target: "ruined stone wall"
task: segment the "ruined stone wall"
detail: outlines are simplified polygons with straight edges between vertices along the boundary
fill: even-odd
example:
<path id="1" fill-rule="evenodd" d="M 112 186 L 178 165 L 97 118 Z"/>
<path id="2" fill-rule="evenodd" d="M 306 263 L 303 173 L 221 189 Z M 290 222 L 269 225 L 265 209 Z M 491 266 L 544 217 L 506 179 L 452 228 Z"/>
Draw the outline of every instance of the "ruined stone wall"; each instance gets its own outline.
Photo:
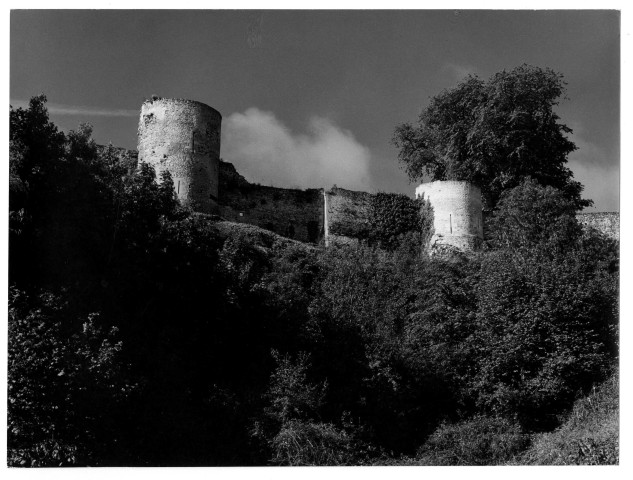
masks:
<path id="1" fill-rule="evenodd" d="M 194 210 L 210 214 L 217 209 L 221 120 L 221 114 L 214 109 L 200 102 L 180 99 L 156 99 L 147 101 L 142 105 L 138 131 L 138 161 L 150 163 L 154 166 L 158 180 L 163 171 L 167 170 L 171 173 L 174 183 L 174 188 L 182 204 L 191 206 Z"/>
<path id="2" fill-rule="evenodd" d="M 479 188 L 465 181 L 435 181 L 428 183 L 423 183 L 415 189 L 416 198 L 422 197 L 430 202 L 434 212 L 434 234 L 431 240 L 431 245 L 451 245 L 463 250 L 472 250 L 478 248 L 483 240 L 483 226 L 481 192 Z"/>
<path id="3" fill-rule="evenodd" d="M 219 198 L 218 203 L 219 215 L 232 222 L 251 224 L 269 230 L 286 237 L 310 243 L 317 243 L 323 238 L 323 194 L 321 189 L 311 189 L 303 190 L 279 188 L 252 184 L 245 180 L 235 169 L 232 164 L 225 162 L 220 162 L 219 177 Z"/>
<path id="4" fill-rule="evenodd" d="M 325 209 L 325 235 L 326 245 L 333 243 L 351 243 L 368 237 L 369 231 L 369 214 L 371 194 L 364 192 L 358 192 L 335 187 L 324 192 Z"/>
<path id="5" fill-rule="evenodd" d="M 576 218 L 583 226 L 593 228 L 601 232 L 609 237 L 619 241 L 619 212 L 601 212 L 597 213 L 584 213 L 578 214 Z"/>

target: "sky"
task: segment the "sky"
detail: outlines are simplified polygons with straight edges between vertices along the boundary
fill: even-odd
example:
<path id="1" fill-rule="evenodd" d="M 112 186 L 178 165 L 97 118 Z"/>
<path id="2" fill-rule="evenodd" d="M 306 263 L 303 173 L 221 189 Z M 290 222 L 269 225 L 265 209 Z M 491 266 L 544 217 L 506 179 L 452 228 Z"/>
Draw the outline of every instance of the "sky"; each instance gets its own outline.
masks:
<path id="1" fill-rule="evenodd" d="M 564 75 L 568 93 L 557 108 L 561 121 L 574 130 L 570 138 L 579 148 L 568 157 L 575 178 L 585 184 L 585 196 L 596 203 L 589 211 L 619 211 L 620 138 L 620 15 L 616 10 L 518 11 L 487 10 L 415 11 L 208 11 L 12 10 L 10 18 L 10 102 L 14 107 L 25 106 L 31 96 L 45 93 L 52 121 L 66 132 L 84 122 L 92 123 L 96 142 L 135 149 L 141 102 L 153 95 L 198 100 L 219 110 L 223 115 L 221 157 L 231 162 L 249 181 L 283 187 L 343 187 L 357 190 L 398 192 L 413 195 L 414 189 L 398 163 L 398 150 L 391 142 L 394 128 L 403 122 L 414 122 L 431 97 L 455 85 L 470 73 L 483 79 L 525 63 L 550 68 Z"/>

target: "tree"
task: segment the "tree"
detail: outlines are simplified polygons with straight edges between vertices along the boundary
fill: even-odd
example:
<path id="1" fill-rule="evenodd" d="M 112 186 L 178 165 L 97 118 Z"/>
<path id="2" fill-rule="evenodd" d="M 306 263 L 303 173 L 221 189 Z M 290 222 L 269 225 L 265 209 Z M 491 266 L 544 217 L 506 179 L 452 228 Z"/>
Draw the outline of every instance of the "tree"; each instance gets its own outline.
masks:
<path id="1" fill-rule="evenodd" d="M 601 262 L 591 261 L 573 251 L 552 255 L 539 249 L 519 252 L 500 250 L 492 252 L 482 262 L 480 280 L 476 288 L 477 311 L 474 320 L 478 330 L 468 341 L 480 351 L 474 358 L 475 371 L 467 380 L 479 407 L 484 411 L 517 419 L 525 426 L 532 429 L 549 428 L 556 425 L 556 415 L 570 407 L 577 393 L 590 387 L 595 381 L 604 378 L 617 354 L 617 313 L 618 277 L 605 269 Z"/>
<path id="2" fill-rule="evenodd" d="M 103 256 L 104 244 L 109 241 L 112 210 L 111 176 L 108 169 L 99 159 L 95 142 L 91 138 L 92 126 L 84 124 L 64 135 L 49 119 L 45 95 L 31 98 L 28 109 L 10 109 L 10 191 L 11 246 L 10 281 L 29 281 L 62 278 L 80 282 L 93 275 Z"/>
<path id="3" fill-rule="evenodd" d="M 525 176 L 530 176 L 541 184 L 558 188 L 579 208 L 591 205 L 592 201 L 581 198 L 582 185 L 574 180 L 571 170 L 565 166 L 568 154 L 577 148 L 566 136 L 573 131 L 561 122 L 554 109 L 566 89 L 562 75 L 551 70 L 524 64 L 508 72 L 503 71 L 484 81 L 471 74 L 454 88 L 442 92 L 434 97 L 420 115 L 416 126 L 408 123 L 397 126 L 392 142 L 400 149 L 399 158 L 412 182 L 427 176 L 434 180 L 456 180 L 473 182 L 481 188 L 486 208 L 493 208 L 502 192 L 519 184 Z"/>
<path id="4" fill-rule="evenodd" d="M 505 248 L 516 249 L 533 247 L 540 244 L 554 253 L 564 249 L 572 248 L 581 235 L 582 229 L 576 218 L 576 207 L 561 191 L 549 186 L 545 187 L 538 184 L 535 180 L 528 178 L 519 185 L 509 190 L 504 191 L 501 196 L 490 222 L 491 243 L 498 248 Z"/>
<path id="5" fill-rule="evenodd" d="M 99 463 L 108 449 L 116 447 L 120 437 L 116 427 L 112 428 L 118 407 L 136 387 L 127 380 L 127 367 L 121 360 L 122 345 L 116 327 L 105 329 L 98 313 L 92 312 L 85 316 L 75 313 L 65 294 L 57 295 L 47 291 L 32 295 L 11 287 L 9 292 L 8 339 L 8 414 L 7 418 L 8 462 L 9 466 L 63 466 Z"/>

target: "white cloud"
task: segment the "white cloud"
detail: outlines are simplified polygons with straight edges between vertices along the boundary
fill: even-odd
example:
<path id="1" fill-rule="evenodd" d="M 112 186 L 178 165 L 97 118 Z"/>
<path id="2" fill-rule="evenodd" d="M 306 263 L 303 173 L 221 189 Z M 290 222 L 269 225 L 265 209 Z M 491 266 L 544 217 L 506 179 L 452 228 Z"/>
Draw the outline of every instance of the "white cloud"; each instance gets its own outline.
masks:
<path id="1" fill-rule="evenodd" d="M 222 158 L 234 164 L 238 171 L 251 182 L 289 188 L 313 188 L 330 187 L 334 184 L 346 188 L 356 190 L 367 190 L 369 186 L 369 172 L 370 150 L 356 140 L 351 132 L 340 128 L 328 119 L 317 117 L 310 118 L 307 133 L 293 133 L 275 117 L 274 113 L 262 111 L 256 108 L 249 108 L 243 113 L 233 113 L 223 121 L 222 150 Z"/>
<path id="2" fill-rule="evenodd" d="M 50 115 L 96 116 L 117 117 L 136 117 L 140 115 L 140 110 L 116 109 L 101 108 L 86 106 L 77 106 L 52 103 L 46 103 L 46 107 Z M 24 100 L 11 100 L 11 106 L 15 108 L 28 108 L 29 102 Z"/>

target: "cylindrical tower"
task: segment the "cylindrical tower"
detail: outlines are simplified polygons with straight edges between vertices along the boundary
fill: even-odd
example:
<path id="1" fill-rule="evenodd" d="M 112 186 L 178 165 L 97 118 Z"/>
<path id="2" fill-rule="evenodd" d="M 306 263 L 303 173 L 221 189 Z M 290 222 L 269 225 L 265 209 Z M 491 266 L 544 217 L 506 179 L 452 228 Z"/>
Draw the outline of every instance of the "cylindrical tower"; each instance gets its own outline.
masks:
<path id="1" fill-rule="evenodd" d="M 466 181 L 436 181 L 420 184 L 415 190 L 416 198 L 421 197 L 429 201 L 433 209 L 434 217 L 434 234 L 431 240 L 431 245 L 436 244 L 451 245 L 463 250 L 473 250 L 478 248 L 483 240 L 483 226 L 481 193 L 480 188 Z"/>
<path id="2" fill-rule="evenodd" d="M 181 203 L 191 206 L 194 210 L 206 213 L 213 213 L 217 206 L 221 124 L 221 114 L 207 105 L 196 101 L 180 99 L 161 99 L 145 101 L 142 106 L 138 131 L 138 161 L 148 163 L 154 166 L 158 179 L 165 169 L 170 172 L 174 182 L 174 188 Z"/>

